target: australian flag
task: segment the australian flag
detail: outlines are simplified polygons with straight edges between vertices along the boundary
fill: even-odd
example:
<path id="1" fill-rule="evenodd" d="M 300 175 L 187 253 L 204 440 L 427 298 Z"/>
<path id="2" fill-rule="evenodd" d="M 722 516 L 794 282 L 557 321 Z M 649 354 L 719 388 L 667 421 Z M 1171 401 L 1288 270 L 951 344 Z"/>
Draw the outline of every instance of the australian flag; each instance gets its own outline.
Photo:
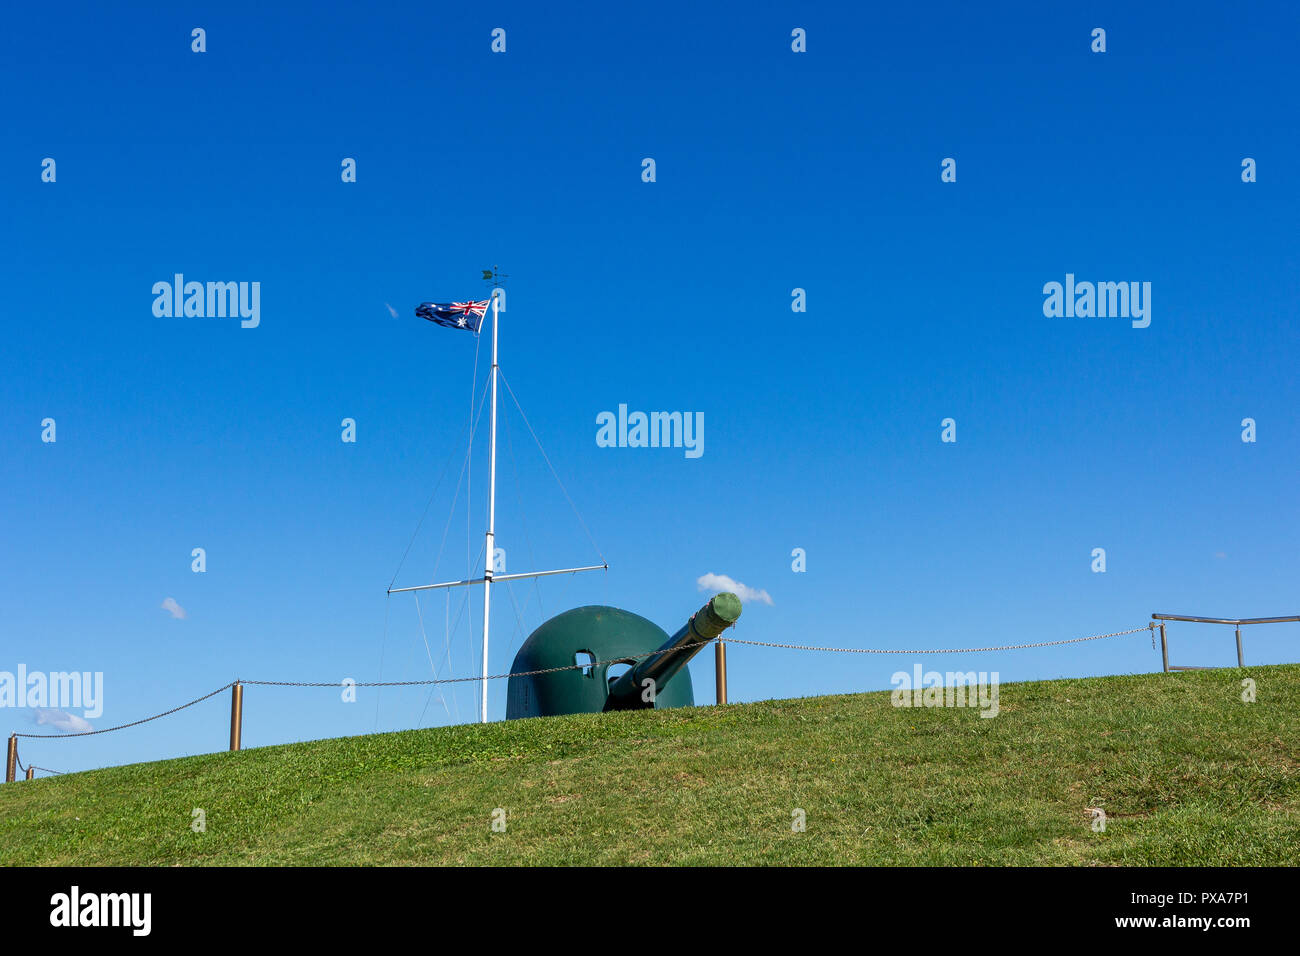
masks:
<path id="1" fill-rule="evenodd" d="M 471 330 L 477 334 L 491 300 L 478 301 L 454 302 L 446 304 L 431 302 L 421 303 L 414 312 L 417 316 L 447 327 Z"/>

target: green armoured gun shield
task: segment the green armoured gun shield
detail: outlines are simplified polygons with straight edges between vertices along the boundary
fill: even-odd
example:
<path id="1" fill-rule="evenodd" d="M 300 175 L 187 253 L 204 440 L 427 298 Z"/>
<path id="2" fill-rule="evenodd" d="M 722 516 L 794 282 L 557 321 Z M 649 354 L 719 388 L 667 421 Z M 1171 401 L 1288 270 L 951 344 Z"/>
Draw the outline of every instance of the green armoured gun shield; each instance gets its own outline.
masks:
<path id="1" fill-rule="evenodd" d="M 672 637 L 648 619 L 616 607 L 590 606 L 569 610 L 545 622 L 525 641 L 514 661 L 509 681 L 507 719 L 612 710 L 692 706 L 695 700 L 687 663 L 695 653 L 739 619 L 741 605 L 736 595 L 725 592 L 714 597 Z M 617 663 L 629 666 L 621 675 L 611 678 L 609 672 Z M 586 667 L 573 666 L 587 661 L 594 662 Z M 549 673 L 530 673 L 562 667 Z"/>

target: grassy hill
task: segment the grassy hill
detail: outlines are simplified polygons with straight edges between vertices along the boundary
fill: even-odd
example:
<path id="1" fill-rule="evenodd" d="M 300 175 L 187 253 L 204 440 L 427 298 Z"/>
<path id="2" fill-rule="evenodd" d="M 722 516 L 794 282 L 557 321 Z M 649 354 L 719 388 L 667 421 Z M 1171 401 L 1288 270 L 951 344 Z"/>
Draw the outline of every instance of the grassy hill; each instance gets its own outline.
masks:
<path id="1" fill-rule="evenodd" d="M 0 786 L 0 860 L 8 864 L 280 865 L 285 864 L 1239 864 L 1292 865 L 1300 854 L 1300 665 L 1002 685 L 999 717 L 981 720 L 978 710 L 893 708 L 888 692 L 667 711 L 574 716 L 343 738 L 127 766 Z M 1098 805 L 1108 814 L 1106 832 L 1093 832 L 1085 809 Z M 1247 675 L 1257 682 L 1258 701 L 1244 704 L 1240 680 Z M 506 810 L 507 832 L 490 831 L 495 808 Z M 791 832 L 792 811 L 805 810 L 807 832 Z M 206 812 L 206 832 L 191 831 L 192 809 Z"/>

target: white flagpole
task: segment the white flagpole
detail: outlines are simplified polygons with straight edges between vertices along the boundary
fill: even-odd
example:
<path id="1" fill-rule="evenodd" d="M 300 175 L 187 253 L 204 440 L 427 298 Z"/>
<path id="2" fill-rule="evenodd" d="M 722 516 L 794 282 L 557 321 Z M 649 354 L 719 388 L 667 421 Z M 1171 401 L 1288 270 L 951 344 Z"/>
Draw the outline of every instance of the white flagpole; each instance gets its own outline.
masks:
<path id="1" fill-rule="evenodd" d="M 486 533 L 482 649 L 481 722 L 485 724 L 488 720 L 489 629 L 490 591 L 493 578 L 494 550 L 496 440 L 496 417 L 498 362 L 498 335 L 499 323 L 498 298 L 494 287 L 492 295 L 493 321 L 491 382 L 489 483 L 489 503 L 488 528 Z"/>

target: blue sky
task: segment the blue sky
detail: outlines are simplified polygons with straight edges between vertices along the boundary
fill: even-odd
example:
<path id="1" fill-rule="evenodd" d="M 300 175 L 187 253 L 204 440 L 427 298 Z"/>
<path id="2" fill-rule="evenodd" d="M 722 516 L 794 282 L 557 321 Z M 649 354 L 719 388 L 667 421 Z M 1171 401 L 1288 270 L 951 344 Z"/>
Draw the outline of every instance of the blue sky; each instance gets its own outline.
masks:
<path id="1" fill-rule="evenodd" d="M 327 4 L 302 12 L 254 4 L 16 7 L 0 44 L 6 138 L 0 161 L 6 223 L 6 336 L 1 367 L 0 669 L 104 671 L 104 727 L 157 712 L 232 680 L 422 679 L 431 675 L 412 598 L 384 596 L 446 460 L 454 458 L 396 584 L 460 577 L 482 544 L 486 442 L 476 441 L 470 508 L 455 493 L 477 340 L 414 318 L 419 301 L 483 296 L 480 270 L 498 262 L 509 275 L 501 367 L 612 569 L 496 596 L 491 670 L 504 672 L 524 636 L 549 615 L 587 602 L 626 606 L 672 631 L 704 601 L 695 580 L 710 571 L 770 592 L 773 605 L 748 604 L 736 637 L 853 647 L 959 647 L 1060 639 L 1141 626 L 1155 610 L 1231 617 L 1296 613 L 1300 275 L 1296 242 L 1294 6 L 998 5 L 879 9 L 804 4 L 448 7 Z M 245 746 L 473 719 L 474 689 L 453 691 L 361 691 L 355 705 L 329 690 L 248 689 Z M 600 562 L 503 390 L 497 533 L 512 571 Z M 824 655 L 733 646 L 731 698 L 744 700 L 878 689 L 917 658 Z M 227 734 L 224 697 L 135 730 L 84 739 L 22 742 L 24 761 L 66 770 L 220 749 Z M 1156 670 L 1160 660 L 1143 634 L 1059 648 L 923 659 L 925 667 L 999 670 L 1002 681 Z M 619 407 L 704 413 L 706 450 L 597 448 L 595 417 Z M 261 322 L 153 315 L 151 286 L 178 273 L 197 281 L 260 281 Z M 1042 286 L 1065 278 L 1152 283 L 1152 321 L 1044 317 Z M 478 592 L 443 650 L 464 594 L 421 603 L 440 677 L 477 674 Z M 1178 624 L 1171 632 L 1176 663 L 1231 664 L 1231 630 Z M 1295 660 L 1295 624 L 1249 630 L 1248 662 Z M 711 659 L 693 664 L 698 700 L 711 701 Z M 8 710 L 7 730 L 35 731 L 30 711 Z M 1107 29 L 1107 53 L 1089 51 L 1092 28 Z M 957 159 L 957 183 L 939 182 L 944 157 Z M 504 681 L 491 690 L 491 715 L 504 715 Z M 190 572 L 192 548 L 206 548 L 207 573 Z M 191 53 L 191 28 L 206 29 L 207 53 Z M 489 52 L 494 27 L 507 30 L 507 53 Z M 357 160 L 357 183 L 340 182 L 343 157 Z M 1257 160 L 1258 182 L 1241 182 L 1242 158 Z M 807 53 L 790 51 L 793 28 L 807 30 Z M 42 158 L 57 160 L 57 182 L 41 182 Z M 792 289 L 807 290 L 807 313 L 791 312 Z M 791 571 L 791 549 L 807 550 L 807 572 Z M 1257 420 L 1258 441 L 1240 441 L 1244 417 Z M 957 443 L 939 441 L 946 417 L 957 420 Z M 356 444 L 339 440 L 346 417 L 357 420 Z M 187 610 L 179 621 L 158 606 L 169 596 Z M 1090 570 L 1095 547 L 1106 548 L 1107 573 Z M 56 419 L 57 442 L 40 441 L 44 418 Z M 656 182 L 641 181 L 643 158 L 656 160 Z"/>

